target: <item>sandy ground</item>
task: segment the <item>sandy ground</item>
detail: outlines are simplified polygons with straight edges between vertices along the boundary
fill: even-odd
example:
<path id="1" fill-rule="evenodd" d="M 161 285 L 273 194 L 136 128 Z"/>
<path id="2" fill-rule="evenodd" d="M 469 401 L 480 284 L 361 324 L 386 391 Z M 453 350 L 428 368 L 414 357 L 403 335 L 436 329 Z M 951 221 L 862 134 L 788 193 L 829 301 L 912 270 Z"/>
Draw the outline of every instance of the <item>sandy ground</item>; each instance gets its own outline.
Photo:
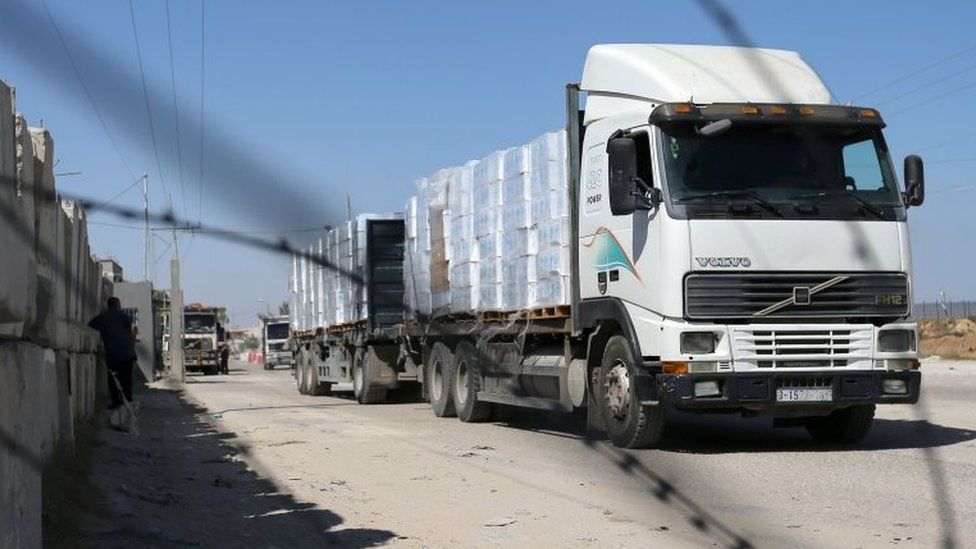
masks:
<path id="1" fill-rule="evenodd" d="M 404 547 L 505 546 L 562 547 L 732 546 L 861 547 L 900 545 L 931 547 L 950 539 L 960 546 L 976 545 L 970 526 L 976 522 L 976 362 L 929 361 L 924 364 L 922 405 L 882 407 L 870 437 L 856 448 L 816 447 L 801 429 L 772 429 L 769 420 L 673 414 L 666 448 L 652 451 L 619 451 L 604 441 L 587 440 L 574 416 L 519 411 L 489 424 L 473 425 L 435 417 L 426 404 L 403 399 L 393 404 L 362 406 L 345 397 L 298 396 L 289 370 L 265 371 L 252 365 L 234 364 L 230 376 L 193 376 L 183 396 L 156 385 L 141 394 L 140 437 L 108 432 L 96 453 L 93 483 L 101 488 L 102 516 L 88 520 L 78 539 L 84 546 L 132 546 L 298 547 L 395 545 Z"/>

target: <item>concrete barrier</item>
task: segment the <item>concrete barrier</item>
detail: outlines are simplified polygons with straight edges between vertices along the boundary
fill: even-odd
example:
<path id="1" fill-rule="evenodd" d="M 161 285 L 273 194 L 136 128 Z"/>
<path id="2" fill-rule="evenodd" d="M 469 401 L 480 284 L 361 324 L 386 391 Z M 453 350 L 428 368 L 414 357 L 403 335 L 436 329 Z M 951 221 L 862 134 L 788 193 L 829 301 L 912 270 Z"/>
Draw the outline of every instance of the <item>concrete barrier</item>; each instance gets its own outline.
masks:
<path id="1" fill-rule="evenodd" d="M 79 204 L 59 200 L 55 194 L 53 139 L 45 129 L 29 128 L 23 116 L 15 115 L 13 90 L 0 80 L 0 548 L 42 547 L 41 484 L 44 466 L 62 444 L 73 444 L 76 421 L 93 417 L 106 391 L 105 367 L 96 354 L 100 343 L 96 332 L 87 327 L 87 321 L 100 309 L 103 298 L 111 294 L 111 283 L 104 280 L 92 254 L 87 232 L 87 216 Z"/>
<path id="2" fill-rule="evenodd" d="M 32 229 L 24 215 L 16 183 L 16 123 L 12 89 L 0 81 L 0 248 L 3 252 L 0 256 L 0 338 L 19 338 L 23 336 L 28 316 L 28 306 L 29 290 L 33 285 L 28 282 L 28 274 L 33 255 Z"/>
<path id="3" fill-rule="evenodd" d="M 43 348 L 30 343 L 6 341 L 0 343 L 0 390 L 3 394 L 0 400 L 0 548 L 41 547 L 41 490 L 42 468 L 42 402 L 40 398 L 42 379 Z"/>

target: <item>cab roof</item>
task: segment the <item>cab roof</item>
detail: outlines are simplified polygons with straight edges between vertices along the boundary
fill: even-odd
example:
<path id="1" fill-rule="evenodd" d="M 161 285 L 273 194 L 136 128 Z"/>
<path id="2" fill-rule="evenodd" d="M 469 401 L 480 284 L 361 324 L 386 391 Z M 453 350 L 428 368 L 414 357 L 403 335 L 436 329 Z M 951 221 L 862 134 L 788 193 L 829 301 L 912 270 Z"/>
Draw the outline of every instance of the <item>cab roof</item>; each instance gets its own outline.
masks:
<path id="1" fill-rule="evenodd" d="M 591 47 L 587 56 L 580 87 L 587 95 L 585 123 L 618 113 L 640 109 L 650 110 L 650 106 L 670 102 L 688 102 L 697 104 L 754 102 L 765 103 L 828 104 L 833 103 L 831 93 L 812 67 L 794 51 L 730 46 L 656 44 L 602 44 Z"/>

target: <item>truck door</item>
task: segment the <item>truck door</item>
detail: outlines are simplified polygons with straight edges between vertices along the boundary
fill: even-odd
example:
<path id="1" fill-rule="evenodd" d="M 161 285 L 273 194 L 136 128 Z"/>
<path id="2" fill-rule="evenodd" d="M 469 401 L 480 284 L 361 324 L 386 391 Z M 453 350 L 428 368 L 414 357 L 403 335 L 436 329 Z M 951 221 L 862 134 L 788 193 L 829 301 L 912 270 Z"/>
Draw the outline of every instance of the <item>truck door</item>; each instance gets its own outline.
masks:
<path id="1" fill-rule="evenodd" d="M 657 260 L 660 247 L 657 210 L 638 209 L 632 213 L 614 215 L 610 207 L 608 183 L 610 160 L 605 141 L 586 148 L 584 171 L 581 178 L 580 209 L 580 298 L 615 297 L 649 308 L 648 277 Z M 655 186 L 651 158 L 651 143 L 649 133 L 645 127 L 629 130 L 626 135 L 637 143 L 637 174 L 647 185 Z"/>

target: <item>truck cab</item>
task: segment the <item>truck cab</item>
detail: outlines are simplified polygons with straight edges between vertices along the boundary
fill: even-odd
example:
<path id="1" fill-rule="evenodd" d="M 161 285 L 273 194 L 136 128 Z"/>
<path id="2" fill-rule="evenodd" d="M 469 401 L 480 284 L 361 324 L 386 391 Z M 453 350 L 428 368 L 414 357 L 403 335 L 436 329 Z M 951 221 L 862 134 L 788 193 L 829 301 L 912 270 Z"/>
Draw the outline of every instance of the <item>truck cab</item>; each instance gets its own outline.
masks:
<path id="1" fill-rule="evenodd" d="M 223 340 L 223 328 L 218 319 L 217 308 L 187 306 L 184 311 L 184 358 L 186 371 L 198 371 L 208 375 L 215 375 L 221 371 L 219 343 Z"/>
<path id="2" fill-rule="evenodd" d="M 290 322 L 287 316 L 282 317 L 274 317 L 265 319 L 263 324 L 262 353 L 264 369 L 273 370 L 278 364 L 294 368 L 295 364 L 292 352 L 288 344 L 290 333 Z"/>
<path id="3" fill-rule="evenodd" d="M 919 393 L 918 328 L 910 318 L 912 267 L 907 220 L 909 207 L 921 205 L 925 195 L 921 160 L 913 155 L 905 159 L 905 189 L 900 189 L 884 138 L 882 114 L 873 108 L 837 105 L 815 71 L 794 52 L 734 47 L 626 44 L 594 46 L 589 52 L 581 84 L 569 87 L 570 170 L 576 197 L 576 332 L 590 336 L 591 395 L 606 417 L 632 427 L 640 415 L 663 402 L 690 411 L 723 411 L 774 416 L 781 425 L 805 425 L 816 439 L 850 442 L 866 435 L 876 403 L 916 403 Z M 614 334 L 626 341 L 628 360 L 608 360 L 600 351 Z M 586 94 L 585 109 L 579 109 L 579 91 Z"/>

